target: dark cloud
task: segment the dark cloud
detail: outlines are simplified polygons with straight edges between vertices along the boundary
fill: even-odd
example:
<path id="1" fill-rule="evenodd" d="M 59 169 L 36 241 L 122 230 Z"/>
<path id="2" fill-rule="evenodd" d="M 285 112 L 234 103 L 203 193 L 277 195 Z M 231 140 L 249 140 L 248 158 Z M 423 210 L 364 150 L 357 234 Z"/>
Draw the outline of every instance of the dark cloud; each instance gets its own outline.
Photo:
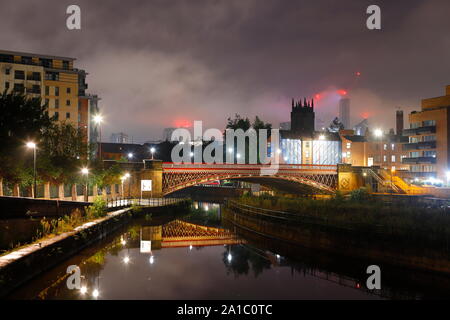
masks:
<path id="1" fill-rule="evenodd" d="M 159 138 L 164 127 L 172 126 L 177 119 L 204 120 L 207 127 L 223 127 L 227 117 L 237 112 L 250 116 L 259 115 L 275 124 L 288 120 L 291 96 L 312 96 L 321 91 L 327 98 L 319 101 L 317 116 L 327 123 L 337 111 L 337 97 L 330 92 L 341 87 L 347 89 L 352 100 L 352 119 L 356 123 L 362 115 L 370 115 L 372 123 L 388 128 L 394 125 L 394 110 L 399 107 L 407 111 L 419 108 L 421 98 L 440 95 L 449 82 L 450 24 L 450 2 L 446 0 L 413 1 L 343 1 L 321 0 L 302 1 L 286 0 L 232 0 L 212 1 L 139 0 L 75 1 L 82 8 L 82 31 L 68 31 L 65 27 L 65 9 L 72 1 L 39 1 L 3 0 L 0 15 L 0 42 L 3 49 L 27 51 L 78 57 L 77 66 L 88 71 L 90 92 L 101 95 L 103 110 L 108 121 L 105 132 L 125 131 L 139 140 Z M 370 31 L 365 28 L 366 7 L 374 2 L 382 8 L 382 31 Z M 353 76 L 358 70 L 363 74 L 357 82 Z"/>

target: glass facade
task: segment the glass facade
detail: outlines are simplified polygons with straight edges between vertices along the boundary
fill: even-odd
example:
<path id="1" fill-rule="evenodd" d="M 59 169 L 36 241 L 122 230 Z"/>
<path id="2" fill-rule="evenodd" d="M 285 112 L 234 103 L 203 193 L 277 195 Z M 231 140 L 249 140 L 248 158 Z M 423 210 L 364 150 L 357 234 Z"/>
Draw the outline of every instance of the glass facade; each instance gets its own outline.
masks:
<path id="1" fill-rule="evenodd" d="M 312 143 L 312 164 L 331 165 L 335 165 L 341 162 L 341 141 L 314 140 L 307 143 Z M 281 146 L 282 156 L 284 163 L 289 164 L 302 164 L 302 139 L 281 139 Z M 309 150 L 305 150 L 305 157 L 309 157 Z"/>

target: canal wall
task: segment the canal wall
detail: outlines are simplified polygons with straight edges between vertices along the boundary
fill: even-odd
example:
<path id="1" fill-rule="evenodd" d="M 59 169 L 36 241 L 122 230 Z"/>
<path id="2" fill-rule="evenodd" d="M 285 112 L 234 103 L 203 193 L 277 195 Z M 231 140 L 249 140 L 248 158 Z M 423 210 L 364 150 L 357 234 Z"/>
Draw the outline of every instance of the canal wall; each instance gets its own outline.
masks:
<path id="1" fill-rule="evenodd" d="M 223 217 L 239 227 L 256 232 L 267 237 L 289 242 L 290 243 L 326 253 L 330 253 L 353 258 L 360 258 L 377 265 L 386 264 L 391 266 L 412 268 L 446 274 L 450 274 L 450 263 L 448 251 L 432 249 L 423 244 L 418 244 L 398 238 L 385 238 L 361 232 L 330 226 L 317 226 L 307 223 L 295 222 L 287 220 L 276 219 L 255 213 L 248 212 L 235 207 L 227 207 L 223 212 Z"/>
<path id="2" fill-rule="evenodd" d="M 0 198 L 0 206 L 1 210 L 0 215 L 0 219 L 7 219 L 26 218 L 30 216 L 37 216 L 44 215 L 48 217 L 69 215 L 72 212 L 77 209 L 84 213 L 85 207 L 90 205 L 92 203 L 85 202 L 57 200 L 25 198 L 2 196 Z"/>
<path id="3" fill-rule="evenodd" d="M 108 213 L 107 216 L 84 224 L 78 227 L 73 231 L 67 232 L 48 239 L 44 239 L 36 243 L 27 246 L 0 257 L 0 297 L 4 296 L 22 284 L 30 280 L 34 277 L 54 266 L 106 236 L 129 222 L 133 216 L 131 208 L 127 208 Z M 157 215 L 166 212 L 170 213 L 180 208 L 184 208 L 187 202 L 183 201 L 175 204 L 162 207 L 144 207 L 138 213 L 133 214 L 142 216 L 149 213 Z"/>

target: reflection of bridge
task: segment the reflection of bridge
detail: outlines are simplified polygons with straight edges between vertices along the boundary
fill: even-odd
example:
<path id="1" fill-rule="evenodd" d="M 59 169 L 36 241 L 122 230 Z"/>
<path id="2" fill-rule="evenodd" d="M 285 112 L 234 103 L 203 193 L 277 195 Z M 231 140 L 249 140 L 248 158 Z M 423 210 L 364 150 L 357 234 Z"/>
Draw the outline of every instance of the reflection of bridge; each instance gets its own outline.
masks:
<path id="1" fill-rule="evenodd" d="M 236 234 L 226 229 L 199 225 L 178 220 L 174 220 L 162 226 L 146 226 L 142 228 L 141 240 L 154 242 L 152 243 L 160 242 L 162 248 L 184 247 L 195 246 L 193 247 L 204 246 L 222 245 L 229 244 L 236 244 L 244 242 L 236 236 Z"/>
<path id="2" fill-rule="evenodd" d="M 270 168 L 269 166 L 259 165 L 233 164 L 216 164 L 212 165 L 204 164 L 182 164 L 164 163 L 162 166 L 162 190 L 163 194 L 168 194 L 181 189 L 201 183 L 206 183 L 214 180 L 235 179 L 245 179 L 264 180 L 271 179 L 284 180 L 302 184 L 322 191 L 331 192 L 335 191 L 337 187 L 337 166 L 333 165 L 279 165 L 273 174 L 268 174 L 263 171 Z"/>

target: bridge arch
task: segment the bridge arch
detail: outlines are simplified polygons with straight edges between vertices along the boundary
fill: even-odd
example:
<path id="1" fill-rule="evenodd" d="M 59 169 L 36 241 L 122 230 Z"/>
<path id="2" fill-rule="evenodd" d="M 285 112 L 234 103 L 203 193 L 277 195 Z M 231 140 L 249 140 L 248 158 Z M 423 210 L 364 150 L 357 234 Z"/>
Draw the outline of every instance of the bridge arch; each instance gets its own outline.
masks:
<path id="1" fill-rule="evenodd" d="M 275 174 L 271 175 L 262 174 L 263 165 L 231 165 L 179 164 L 180 165 L 164 163 L 163 167 L 162 188 L 163 195 L 167 195 L 182 189 L 200 184 L 218 180 L 246 180 L 251 179 L 255 181 L 262 180 L 268 181 L 269 179 L 287 181 L 304 185 L 313 188 L 321 192 L 330 193 L 336 192 L 337 184 L 337 170 L 336 166 L 322 165 L 280 165 Z"/>

